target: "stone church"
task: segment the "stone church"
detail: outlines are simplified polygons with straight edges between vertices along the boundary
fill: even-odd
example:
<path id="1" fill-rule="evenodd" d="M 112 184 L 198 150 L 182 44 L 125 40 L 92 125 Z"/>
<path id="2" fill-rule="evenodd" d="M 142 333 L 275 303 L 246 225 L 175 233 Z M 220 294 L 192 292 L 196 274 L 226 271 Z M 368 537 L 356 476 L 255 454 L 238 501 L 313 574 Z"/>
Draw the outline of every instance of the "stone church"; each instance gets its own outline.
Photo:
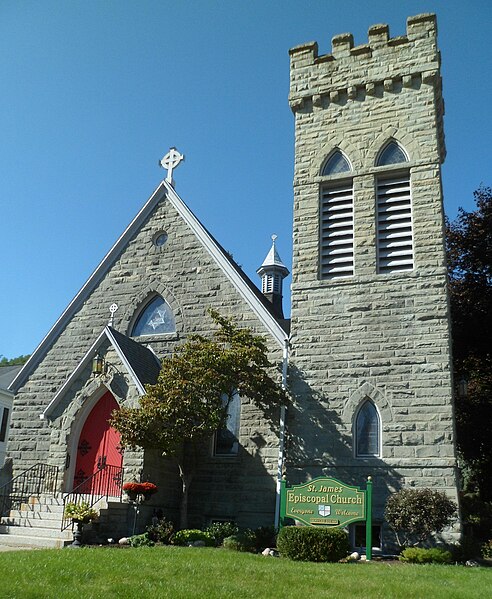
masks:
<path id="1" fill-rule="evenodd" d="M 388 493 L 403 487 L 432 487 L 457 498 L 457 476 L 454 440 L 450 332 L 443 233 L 443 208 L 440 170 L 445 157 L 440 67 L 435 15 L 425 14 L 408 18 L 406 36 L 390 38 L 387 24 L 371 26 L 366 44 L 355 47 L 351 33 L 334 36 L 331 54 L 319 56 L 316 42 L 290 49 L 290 104 L 295 120 L 295 158 L 291 320 L 285 320 L 282 311 L 282 281 L 288 272 L 274 245 L 259 269 L 261 292 L 190 210 L 175 188 L 171 171 L 180 154 L 173 149 L 167 157 L 169 172 L 45 337 L 10 387 L 15 393 L 8 450 L 14 478 L 43 464 L 50 468 L 51 494 L 70 492 L 89 479 L 99 478 L 108 503 L 117 501 L 123 481 L 150 480 L 160 487 L 147 506 L 175 519 L 181 491 L 175 462 L 150 451 L 121 451 L 118 434 L 106 422 L 112 410 L 137 404 L 147 385 L 156 382 L 161 357 L 170 353 L 191 333 L 209 334 L 212 322 L 206 310 L 212 307 L 265 337 L 280 380 L 287 388 L 291 400 L 268 419 L 244 397 L 230 405 L 227 429 L 218 431 L 200 456 L 200 468 L 190 492 L 190 527 L 225 520 L 252 527 L 278 522 L 278 483 L 282 476 L 293 485 L 324 474 L 363 488 L 369 474 L 374 480 L 375 546 L 384 546 L 387 533 L 382 516 Z M 361 546 L 362 527 L 352 526 L 352 544 Z"/>

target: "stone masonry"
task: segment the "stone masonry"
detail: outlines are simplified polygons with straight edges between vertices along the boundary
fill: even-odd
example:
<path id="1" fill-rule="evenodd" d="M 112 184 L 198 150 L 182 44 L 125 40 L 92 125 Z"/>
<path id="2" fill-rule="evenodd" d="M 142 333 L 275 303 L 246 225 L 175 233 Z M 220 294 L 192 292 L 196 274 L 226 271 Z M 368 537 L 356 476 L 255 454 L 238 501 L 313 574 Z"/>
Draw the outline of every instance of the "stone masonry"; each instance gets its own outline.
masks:
<path id="1" fill-rule="evenodd" d="M 108 322 L 110 305 L 115 301 L 119 308 L 115 315 L 114 328 L 129 335 L 135 319 L 152 294 L 159 293 L 170 305 L 176 320 L 176 333 L 136 339 L 151 345 L 159 357 L 169 353 L 191 333 L 208 335 L 213 322 L 207 312 L 208 307 L 218 307 L 223 315 L 234 317 L 240 325 L 249 327 L 265 336 L 267 331 L 251 309 L 200 243 L 169 201 L 163 198 L 148 219 L 123 250 L 100 282 L 52 345 L 15 397 L 9 448 L 15 476 L 39 461 L 57 465 L 63 474 L 59 490 L 70 490 L 73 478 L 73 465 L 81 424 L 88 412 L 84 407 L 97 393 L 102 382 L 110 389 L 120 405 L 135 405 L 139 398 L 135 387 L 119 365 L 117 356 L 109 352 L 106 359 L 117 366 L 112 374 L 95 381 L 90 375 L 90 364 L 80 375 L 47 420 L 40 420 L 40 415 L 69 376 Z M 227 516 L 245 525 L 271 524 L 275 506 L 274 479 L 277 469 L 278 443 L 278 414 L 273 416 L 269 425 L 260 411 L 246 401 L 242 404 L 241 450 L 237 458 L 211 458 L 210 447 L 203 450 L 201 471 L 193 484 L 189 510 L 191 523 L 201 525 L 213 518 Z M 176 513 L 180 487 L 175 464 L 165 460 L 155 452 L 140 453 L 127 451 L 124 458 L 125 480 L 139 479 L 141 475 L 157 483 L 160 488 L 151 503 L 167 509 L 171 516 Z M 272 362 L 279 363 L 282 358 L 282 350 L 270 340 Z M 160 230 L 168 233 L 168 241 L 159 248 L 152 241 Z M 255 504 L 244 501 L 254 488 L 258 500 Z"/>
<path id="2" fill-rule="evenodd" d="M 316 42 L 291 49 L 290 104 L 295 116 L 295 146 L 291 366 L 290 388 L 295 402 L 290 412 L 286 472 L 291 484 L 326 473 L 352 484 L 363 484 L 369 474 L 374 478 L 376 521 L 380 522 L 388 493 L 403 486 L 430 487 L 445 490 L 455 501 L 457 497 L 450 348 L 450 330 L 446 283 L 440 166 L 445 156 L 442 120 L 443 110 L 436 17 L 427 13 L 407 19 L 407 36 L 390 38 L 387 24 L 370 27 L 368 43 L 355 48 L 350 33 L 333 37 L 331 55 L 318 56 Z M 378 153 L 389 140 L 395 140 L 408 152 L 412 202 L 414 269 L 407 272 L 377 274 L 375 177 L 393 168 L 375 166 Z M 334 149 L 340 149 L 351 161 L 354 199 L 354 276 L 322 281 L 319 276 L 320 187 L 326 180 L 321 174 L 324 162 Z M 380 414 L 382 427 L 382 451 L 379 457 L 355 458 L 353 428 L 358 407 L 368 397 Z M 347 180 L 347 173 L 330 176 L 330 181 Z"/>

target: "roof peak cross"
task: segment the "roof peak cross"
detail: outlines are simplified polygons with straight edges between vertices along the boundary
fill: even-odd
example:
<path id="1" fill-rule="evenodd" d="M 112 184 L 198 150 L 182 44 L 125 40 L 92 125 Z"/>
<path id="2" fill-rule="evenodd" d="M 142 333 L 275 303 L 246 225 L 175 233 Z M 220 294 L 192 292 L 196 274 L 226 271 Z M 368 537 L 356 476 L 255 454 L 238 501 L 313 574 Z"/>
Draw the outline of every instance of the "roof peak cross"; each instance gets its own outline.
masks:
<path id="1" fill-rule="evenodd" d="M 162 159 L 159 163 L 162 168 L 167 169 L 167 173 L 166 180 L 168 182 L 174 187 L 173 171 L 185 158 L 184 154 L 181 154 L 175 147 L 171 147 L 169 151 Z"/>

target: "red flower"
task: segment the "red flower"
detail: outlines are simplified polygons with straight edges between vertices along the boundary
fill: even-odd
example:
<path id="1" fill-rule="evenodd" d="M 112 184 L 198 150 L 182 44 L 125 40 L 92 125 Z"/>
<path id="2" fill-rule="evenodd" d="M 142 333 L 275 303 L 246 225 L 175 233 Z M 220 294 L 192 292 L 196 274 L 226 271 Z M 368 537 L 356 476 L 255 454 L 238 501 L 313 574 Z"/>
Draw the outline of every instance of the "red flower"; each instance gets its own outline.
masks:
<path id="1" fill-rule="evenodd" d="M 157 487 L 154 483 L 148 482 L 139 483 L 135 482 L 128 482 L 123 484 L 122 488 L 124 491 L 131 492 L 138 494 L 152 494 L 158 491 Z"/>

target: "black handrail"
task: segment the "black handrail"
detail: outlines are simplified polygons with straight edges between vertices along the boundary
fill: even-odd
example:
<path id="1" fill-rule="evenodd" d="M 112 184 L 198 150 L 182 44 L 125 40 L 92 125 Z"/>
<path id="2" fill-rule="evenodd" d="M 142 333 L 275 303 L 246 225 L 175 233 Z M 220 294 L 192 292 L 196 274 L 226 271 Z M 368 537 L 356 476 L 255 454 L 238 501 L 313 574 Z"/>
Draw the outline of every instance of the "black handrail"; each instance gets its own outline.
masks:
<path id="1" fill-rule="evenodd" d="M 73 521 L 65 516 L 65 508 L 68 503 L 74 503 L 78 505 L 83 502 L 87 503 L 90 508 L 102 499 L 110 497 L 117 498 L 121 501 L 122 495 L 123 467 L 108 465 L 103 465 L 97 471 L 78 485 L 70 492 L 64 495 L 63 500 L 63 518 L 61 526 L 62 531 L 68 528 Z"/>
<path id="2" fill-rule="evenodd" d="M 41 463 L 38 463 L 20 474 L 9 481 L 0 488 L 0 517 L 6 516 L 14 509 L 20 509 L 21 504 L 27 503 L 30 497 L 38 497 L 42 494 L 47 493 L 55 493 L 57 485 L 59 467 Z"/>

